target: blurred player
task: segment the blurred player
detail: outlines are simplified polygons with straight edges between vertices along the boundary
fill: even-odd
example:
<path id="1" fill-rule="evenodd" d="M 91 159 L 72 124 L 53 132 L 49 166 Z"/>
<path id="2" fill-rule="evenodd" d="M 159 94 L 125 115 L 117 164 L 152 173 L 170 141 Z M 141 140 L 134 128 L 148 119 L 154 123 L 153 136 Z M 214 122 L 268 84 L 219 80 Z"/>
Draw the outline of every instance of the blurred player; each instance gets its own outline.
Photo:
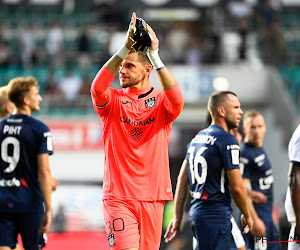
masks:
<path id="1" fill-rule="evenodd" d="M 288 221 L 291 223 L 291 227 L 289 237 L 288 250 L 300 250 L 300 242 L 299 244 L 300 236 L 300 177 L 300 125 L 298 125 L 291 138 L 289 144 L 288 148 L 290 164 L 289 175 L 289 186 L 287 192 L 285 203 L 285 209 L 287 216 Z"/>
<path id="2" fill-rule="evenodd" d="M 3 118 L 11 114 L 12 114 L 15 109 L 15 107 L 13 103 L 8 99 L 8 93 L 7 95 L 8 90 L 8 86 L 4 86 L 0 87 L 0 118 Z"/>
<path id="3" fill-rule="evenodd" d="M 21 236 L 25 250 L 36 250 L 40 249 L 41 234 L 46 232 L 50 229 L 52 215 L 51 198 L 51 185 L 52 187 L 51 173 L 49 165 L 49 154 L 52 154 L 52 138 L 48 127 L 40 121 L 30 117 L 32 112 L 39 110 L 39 103 L 43 100 L 39 94 L 37 81 L 32 77 L 24 78 L 21 77 L 12 79 L 9 84 L 8 95 L 9 99 L 13 102 L 16 108 L 16 114 L 7 117 L 1 120 L 0 125 L 0 138 L 1 148 L 0 171 L 0 237 L 0 250 L 7 250 L 16 247 L 18 232 Z"/>
<path id="4" fill-rule="evenodd" d="M 238 226 L 234 217 L 232 215 L 231 220 L 232 227 L 231 232 L 233 240 L 232 243 L 231 250 L 236 249 L 242 250 L 246 250 L 245 243 L 243 236 Z M 237 127 L 229 130 L 229 133 L 233 135 L 237 138 L 239 145 L 240 145 L 243 139 L 242 135 L 239 132 Z M 209 111 L 206 118 L 207 126 L 211 125 L 212 121 L 212 119 L 210 114 Z M 197 243 L 197 242 L 195 238 L 193 238 L 193 244 L 195 250 Z"/>
<path id="5" fill-rule="evenodd" d="M 112 249 L 130 249 L 151 250 L 158 249 L 160 244 L 164 206 L 165 200 L 172 200 L 173 196 L 170 179 L 168 155 L 168 144 L 172 123 L 179 116 L 184 104 L 183 97 L 177 82 L 160 59 L 158 53 L 158 46 L 159 42 L 152 28 L 147 24 L 147 28 L 152 38 L 148 56 L 140 52 L 131 51 L 134 42 L 130 37 L 135 36 L 136 13 L 133 13 L 130 25 L 124 44 L 118 52 L 110 58 L 97 74 L 91 86 L 91 91 L 94 107 L 102 121 L 103 134 L 105 153 L 105 164 L 103 186 L 103 212 L 109 244 Z M 149 82 L 149 75 L 154 67 L 162 85 L 162 91 L 152 87 Z M 114 89 L 109 87 L 119 69 L 120 90 Z"/>
<path id="6" fill-rule="evenodd" d="M 243 130 L 245 137 L 241 145 L 240 158 L 240 166 L 243 173 L 243 179 L 245 187 L 247 187 L 250 203 L 250 210 L 254 223 L 253 228 L 250 234 L 244 236 L 247 248 L 250 249 L 279 249 L 279 243 L 266 243 L 261 241 L 257 241 L 253 238 L 256 236 L 264 236 L 271 241 L 277 240 L 278 233 L 273 221 L 272 215 L 273 201 L 273 177 L 271 164 L 263 147 L 263 141 L 266 129 L 265 122 L 262 114 L 255 110 L 250 110 L 245 113 L 243 120 Z"/>
<path id="7" fill-rule="evenodd" d="M 237 138 L 239 144 L 241 144 L 241 143 L 243 139 L 242 135 L 239 133 L 238 128 L 233 128 L 235 129 L 232 129 L 228 132 L 233 135 Z"/>
<path id="8" fill-rule="evenodd" d="M 15 105 L 9 100 L 8 95 L 9 86 L 7 85 L 5 86 L 0 87 L 0 119 L 6 117 L 16 111 Z M 46 234 L 43 234 L 39 236 L 39 246 L 41 250 L 46 244 L 47 238 Z M 58 185 L 58 179 L 54 176 L 52 176 L 52 191 L 55 191 Z M 13 250 L 19 250 L 20 248 L 17 242 L 17 245 L 15 249 Z"/>
<path id="9" fill-rule="evenodd" d="M 208 109 L 212 118 L 212 124 L 207 128 L 200 131 L 188 145 L 186 157 L 183 163 L 179 175 L 175 195 L 175 215 L 169 226 L 165 236 L 166 242 L 170 241 L 178 234 L 184 208 L 188 192 L 190 190 L 191 200 L 191 204 L 189 214 L 192 227 L 197 243 L 196 249 L 230 249 L 231 245 L 231 196 L 230 189 L 235 202 L 244 214 L 243 221 L 245 226 L 245 232 L 252 229 L 252 219 L 248 210 L 246 190 L 243 185 L 242 179 L 239 167 L 239 145 L 236 137 L 228 133 L 232 129 L 238 127 L 241 117 L 243 113 L 241 109 L 237 96 L 233 93 L 228 91 L 214 93 L 209 99 L 208 104 Z"/>
<path id="10" fill-rule="evenodd" d="M 8 86 L 4 86 L 0 87 L 0 119 L 1 119 L 8 116 L 8 115 L 12 114 L 15 109 L 15 107 L 13 103 L 8 99 Z M 12 249 L 15 250 L 19 250 L 20 248 L 16 240 L 16 248 Z"/>

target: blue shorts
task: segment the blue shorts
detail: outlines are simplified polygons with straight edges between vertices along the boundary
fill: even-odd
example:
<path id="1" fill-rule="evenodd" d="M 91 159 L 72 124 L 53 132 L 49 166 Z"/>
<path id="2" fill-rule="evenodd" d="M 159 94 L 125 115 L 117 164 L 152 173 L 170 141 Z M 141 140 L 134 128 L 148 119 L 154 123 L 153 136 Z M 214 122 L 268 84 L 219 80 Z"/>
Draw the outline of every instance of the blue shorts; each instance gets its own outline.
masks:
<path id="1" fill-rule="evenodd" d="M 205 249 L 219 250 L 230 249 L 232 241 L 231 228 L 231 223 L 230 219 L 225 219 L 221 222 L 219 222 L 198 218 L 195 220 L 190 218 L 190 220 L 195 237 L 197 241 L 196 250 Z"/>
<path id="2" fill-rule="evenodd" d="M 42 241 L 41 236 L 39 232 L 42 221 L 43 213 L 34 212 L 36 213 L 0 213 L 0 246 L 7 246 L 11 248 L 15 248 L 17 241 L 17 237 L 20 233 L 23 243 L 23 247 L 27 250 L 40 250 L 40 241 Z"/>
<path id="3" fill-rule="evenodd" d="M 39 234 L 39 249 L 41 249 L 45 247 L 46 246 L 47 238 L 47 234 L 45 233 L 41 234 Z"/>
<path id="4" fill-rule="evenodd" d="M 47 233 L 42 233 L 44 234 L 39 234 L 39 249 L 43 249 L 46 245 L 47 241 Z M 22 243 L 21 239 L 20 238 L 19 236 L 18 238 L 19 242 L 17 242 L 20 246 Z"/>

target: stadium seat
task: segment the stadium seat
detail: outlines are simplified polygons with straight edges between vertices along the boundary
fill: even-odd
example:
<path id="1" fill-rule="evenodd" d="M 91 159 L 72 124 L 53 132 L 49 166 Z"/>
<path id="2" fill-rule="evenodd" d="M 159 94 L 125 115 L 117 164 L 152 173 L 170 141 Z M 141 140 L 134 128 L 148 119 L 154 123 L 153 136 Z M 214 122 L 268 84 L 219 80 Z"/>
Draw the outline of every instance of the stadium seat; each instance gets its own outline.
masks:
<path id="1" fill-rule="evenodd" d="M 13 78 L 17 77 L 22 75 L 22 68 L 19 66 L 11 66 L 9 67 L 5 70 L 3 76 L 4 74 L 4 82 L 6 82 L 6 84 Z"/>

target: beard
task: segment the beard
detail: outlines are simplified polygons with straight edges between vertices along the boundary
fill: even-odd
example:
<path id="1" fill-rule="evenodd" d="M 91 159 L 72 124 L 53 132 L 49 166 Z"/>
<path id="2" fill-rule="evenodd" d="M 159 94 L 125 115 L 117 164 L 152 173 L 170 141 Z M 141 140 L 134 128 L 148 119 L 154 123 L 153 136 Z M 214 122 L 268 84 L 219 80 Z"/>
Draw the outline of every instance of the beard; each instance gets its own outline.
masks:
<path id="1" fill-rule="evenodd" d="M 133 78 L 129 77 L 125 79 L 125 81 L 124 83 L 120 77 L 119 81 L 120 79 L 120 85 L 122 88 L 126 88 L 132 86 L 134 86 L 140 83 L 145 77 L 146 76 L 140 75 L 137 76 Z"/>
<path id="2" fill-rule="evenodd" d="M 138 85 L 138 82 L 130 80 L 131 81 L 123 82 L 120 81 L 120 86 L 123 88 L 125 88 L 136 85 L 137 83 Z"/>
<path id="3" fill-rule="evenodd" d="M 238 127 L 238 124 L 235 122 L 231 121 L 227 119 L 225 119 L 226 125 L 227 123 L 228 130 L 230 130 Z"/>

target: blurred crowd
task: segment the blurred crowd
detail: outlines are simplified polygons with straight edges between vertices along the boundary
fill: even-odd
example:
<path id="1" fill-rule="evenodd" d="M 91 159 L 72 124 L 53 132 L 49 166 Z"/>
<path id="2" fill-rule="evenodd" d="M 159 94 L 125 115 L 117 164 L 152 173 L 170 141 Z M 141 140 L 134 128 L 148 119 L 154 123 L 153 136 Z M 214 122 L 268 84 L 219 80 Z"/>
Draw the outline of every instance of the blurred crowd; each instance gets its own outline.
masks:
<path id="1" fill-rule="evenodd" d="M 48 96 L 46 104 L 48 108 L 63 107 L 67 109 L 76 105 L 81 108 L 86 106 L 85 96 L 89 95 L 89 86 L 97 71 L 108 58 L 119 48 L 123 41 L 118 39 L 127 30 L 129 19 L 126 15 L 131 12 L 133 7 L 118 10 L 112 1 L 107 1 L 86 12 L 86 16 L 73 13 L 65 13 L 62 9 L 59 17 L 43 25 L 33 18 L 19 21 L 15 26 L 3 23 L 0 27 L 0 68 L 5 69 L 13 67 L 18 69 L 22 72 L 28 68 L 42 67 L 46 68 L 46 75 L 43 79 L 39 79 L 42 93 Z M 232 0 L 230 1 L 221 1 L 217 4 L 208 8 L 193 8 L 199 13 L 199 17 L 194 20 L 185 21 L 177 20 L 164 21 L 156 20 L 147 20 L 156 31 L 160 41 L 161 57 L 166 64 L 201 65 L 227 63 L 237 63 L 254 59 L 279 68 L 286 60 L 285 46 L 281 24 L 281 16 L 282 6 L 276 1 L 267 0 L 261 1 L 254 5 L 245 0 Z M 26 10 L 16 8 L 12 12 L 26 12 Z M 27 10 L 32 12 L 32 16 L 41 10 Z M 136 6 L 138 16 L 143 11 Z M 1 81 L 7 81 L 6 77 L 2 77 Z M 1 82 L 1 86 L 7 83 Z M 79 96 L 84 96 L 80 100 Z"/>
<path id="2" fill-rule="evenodd" d="M 168 21 L 152 20 L 151 24 L 157 31 L 161 47 L 168 48 L 169 52 L 164 56 L 164 60 L 168 63 L 183 64 L 220 63 L 222 59 L 222 41 L 224 33 L 232 31 L 239 35 L 238 45 L 239 59 L 247 59 L 247 35 L 252 32 L 256 33 L 263 56 L 268 64 L 277 64 L 278 58 L 282 59 L 284 48 L 280 17 L 281 5 L 271 0 L 260 1 L 257 5 L 251 5 L 247 0 L 232 0 L 226 1 L 226 9 L 222 0 L 218 5 L 203 9 L 197 9 L 200 14 L 198 19 L 187 21 L 178 21 L 174 20 Z M 52 24 L 47 27 L 42 27 L 34 22 L 21 21 L 15 30 L 18 34 L 18 49 L 20 53 L 16 54 L 5 35 L 7 28 L 2 26 L 0 33 L 0 44 L 1 48 L 0 65 L 5 66 L 12 64 L 21 64 L 25 67 L 40 64 L 46 64 L 54 67 L 58 67 L 70 63 L 76 63 L 81 66 L 85 66 L 90 63 L 100 63 L 104 61 L 111 55 L 110 44 L 115 34 L 126 31 L 127 25 L 121 24 L 113 5 L 105 4 L 91 11 L 96 18 L 84 23 L 79 27 L 71 27 L 62 20 L 52 20 Z M 92 45 L 100 47 L 93 49 L 91 43 L 95 38 L 98 44 Z M 68 40 L 72 40 L 73 45 L 68 44 Z M 91 53 L 97 51 L 102 53 L 97 54 Z M 269 49 L 277 54 L 269 53 Z M 73 34 L 69 37 L 71 28 Z M 73 56 L 67 53 L 73 51 Z M 110 16 L 106 13 L 115 13 Z M 40 28 L 44 30 L 41 35 Z M 98 31 L 102 34 L 94 34 Z M 224 17 L 220 20 L 220 16 Z"/>

